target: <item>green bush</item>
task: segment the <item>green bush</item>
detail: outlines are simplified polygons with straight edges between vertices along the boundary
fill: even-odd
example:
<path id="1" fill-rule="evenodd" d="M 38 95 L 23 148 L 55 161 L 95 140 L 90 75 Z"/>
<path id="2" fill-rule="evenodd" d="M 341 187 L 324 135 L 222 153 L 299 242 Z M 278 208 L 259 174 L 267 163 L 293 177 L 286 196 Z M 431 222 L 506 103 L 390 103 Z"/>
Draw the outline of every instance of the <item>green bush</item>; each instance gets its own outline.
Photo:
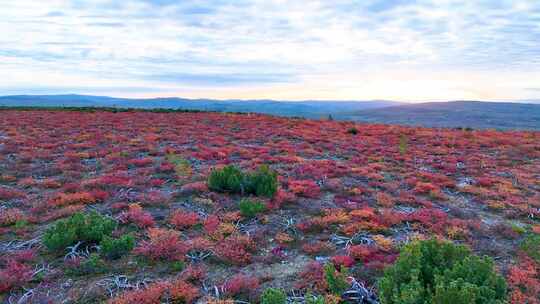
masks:
<path id="1" fill-rule="evenodd" d="M 249 199 L 243 198 L 239 203 L 239 207 L 241 215 L 245 217 L 249 218 L 253 217 L 262 212 L 266 209 L 265 205 L 259 201 L 254 201 Z"/>
<path id="2" fill-rule="evenodd" d="M 105 257 L 109 259 L 117 259 L 124 255 L 128 253 L 133 249 L 135 244 L 135 238 L 131 235 L 127 234 L 115 239 L 108 236 L 104 236 L 100 244 L 101 254 Z"/>
<path id="3" fill-rule="evenodd" d="M 233 165 L 229 165 L 221 169 L 212 170 L 207 181 L 209 189 L 213 191 L 220 192 L 251 194 L 261 196 L 272 197 L 277 191 L 278 186 L 277 173 L 269 169 L 269 167 L 263 165 L 253 172 L 245 173 Z"/>
<path id="4" fill-rule="evenodd" d="M 340 271 L 337 271 L 333 263 L 326 263 L 324 267 L 325 278 L 329 289 L 332 293 L 336 295 L 340 295 L 348 289 L 350 285 L 347 281 L 348 273 L 348 269 L 342 266 Z"/>
<path id="5" fill-rule="evenodd" d="M 88 258 L 82 261 L 79 265 L 68 268 L 65 272 L 69 275 L 76 276 L 81 276 L 94 274 L 101 273 L 105 271 L 105 266 L 104 262 L 100 258 L 98 254 L 92 253 Z"/>
<path id="6" fill-rule="evenodd" d="M 540 235 L 533 235 L 531 234 L 526 237 L 522 242 L 520 246 L 521 250 L 522 250 L 529 256 L 534 259 L 538 262 L 540 262 Z"/>
<path id="7" fill-rule="evenodd" d="M 325 300 L 324 297 L 319 295 L 319 296 L 312 295 L 308 293 L 308 294 L 305 295 L 305 304 L 325 304 Z"/>
<path id="8" fill-rule="evenodd" d="M 506 303 L 506 284 L 503 278 L 495 272 L 492 260 L 487 257 L 481 258 L 472 254 L 468 248 L 462 245 L 455 245 L 451 242 L 432 240 L 413 242 L 403 247 L 399 257 L 393 266 L 388 268 L 378 283 L 381 304 L 411 304 L 415 303 L 430 304 L 468 304 L 472 303 L 479 304 L 499 304 Z"/>
<path id="9" fill-rule="evenodd" d="M 171 269 L 174 272 L 180 272 L 185 269 L 186 265 L 185 262 L 181 261 L 175 261 L 169 264 L 170 271 Z"/>
<path id="10" fill-rule="evenodd" d="M 56 251 L 62 250 L 69 246 L 74 244 L 80 241 L 89 244 L 99 244 L 104 236 L 110 236 L 116 225 L 115 221 L 111 219 L 101 215 L 96 212 L 92 212 L 87 215 L 78 212 L 67 219 L 58 220 L 53 226 L 46 230 L 43 239 L 43 243 L 49 250 Z"/>
<path id="11" fill-rule="evenodd" d="M 285 293 L 282 289 L 270 288 L 268 288 L 262 293 L 261 298 L 261 304 L 286 304 L 287 302 L 287 297 Z"/>
<path id="12" fill-rule="evenodd" d="M 265 165 L 259 167 L 257 171 L 247 175 L 247 180 L 248 180 L 246 192 L 258 196 L 273 197 L 277 191 L 278 187 L 277 172 L 271 171 L 269 167 Z"/>
<path id="13" fill-rule="evenodd" d="M 349 134 L 356 135 L 358 134 L 358 130 L 354 127 L 353 127 L 347 130 L 348 135 Z"/>
<path id="14" fill-rule="evenodd" d="M 218 192 L 224 192 L 239 193 L 243 192 L 244 175 L 241 170 L 234 166 L 230 165 L 220 169 L 212 170 L 208 179 L 208 185 L 209 189 Z"/>

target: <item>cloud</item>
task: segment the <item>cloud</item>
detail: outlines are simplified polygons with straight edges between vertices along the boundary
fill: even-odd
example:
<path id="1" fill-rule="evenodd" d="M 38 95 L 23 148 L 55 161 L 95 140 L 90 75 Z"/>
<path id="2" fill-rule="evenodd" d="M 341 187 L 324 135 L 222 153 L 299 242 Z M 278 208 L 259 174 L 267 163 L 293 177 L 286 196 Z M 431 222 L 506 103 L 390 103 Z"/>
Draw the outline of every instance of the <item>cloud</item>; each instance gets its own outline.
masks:
<path id="1" fill-rule="evenodd" d="M 534 80 L 540 78 L 540 2 L 530 0 L 500 1 L 433 0 L 414 1 L 396 0 L 346 0 L 322 1 L 248 0 L 231 1 L 219 0 L 200 1 L 142 0 L 61 0 L 41 1 L 22 0 L 6 2 L 0 12 L 0 25 L 4 31 L 0 38 L 0 74 L 7 87 L 55 86 L 55 80 L 69 83 L 72 88 L 121 87 L 163 87 L 170 92 L 225 90 L 232 96 L 245 97 L 297 96 L 301 99 L 336 95 L 349 99 L 394 98 L 405 100 L 474 98 L 507 99 L 539 98 L 539 92 L 525 88 L 539 86 Z M 432 81 L 437 83 L 438 93 L 426 85 Z M 254 96 L 242 96 L 248 92 Z"/>
<path id="2" fill-rule="evenodd" d="M 169 82 L 176 83 L 180 85 L 209 85 L 222 86 L 233 85 L 256 84 L 262 84 L 285 83 L 293 81 L 293 77 L 291 75 L 283 74 L 257 74 L 253 73 L 245 74 L 206 74 L 169 73 L 171 74 L 166 74 L 150 75 L 143 77 L 146 79 L 161 82 Z"/>
<path id="3" fill-rule="evenodd" d="M 59 11 L 51 11 L 44 15 L 46 17 L 62 17 L 66 15 L 63 12 Z"/>
<path id="4" fill-rule="evenodd" d="M 93 22 L 89 23 L 86 23 L 87 26 L 107 27 L 124 27 L 125 25 L 124 23 L 118 22 Z"/>

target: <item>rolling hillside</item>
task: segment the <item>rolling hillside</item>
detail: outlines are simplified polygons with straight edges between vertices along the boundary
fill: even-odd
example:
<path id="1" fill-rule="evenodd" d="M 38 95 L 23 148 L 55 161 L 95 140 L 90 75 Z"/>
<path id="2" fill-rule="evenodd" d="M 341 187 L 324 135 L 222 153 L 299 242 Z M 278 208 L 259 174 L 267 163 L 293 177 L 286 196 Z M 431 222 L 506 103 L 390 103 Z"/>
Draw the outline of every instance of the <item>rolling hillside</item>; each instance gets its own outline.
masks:
<path id="1" fill-rule="evenodd" d="M 0 106 L 59 107 L 65 106 L 74 107 L 109 107 L 149 109 L 154 108 L 199 110 L 201 111 L 258 113 L 289 117 L 301 117 L 313 119 L 326 119 L 330 116 L 337 120 L 347 120 L 377 123 L 421 126 L 428 127 L 448 127 L 493 128 L 503 130 L 513 129 L 540 130 L 540 105 L 530 101 L 518 103 L 500 102 L 459 101 L 419 103 L 411 104 L 383 100 L 361 101 L 318 101 L 314 100 L 298 101 L 254 100 L 224 100 L 173 98 L 130 99 L 101 96 L 78 95 L 28 95 L 0 96 Z"/>
<path id="2" fill-rule="evenodd" d="M 26 95 L 0 96 L 0 106 L 26 106 L 33 107 L 37 106 L 50 107 L 66 106 L 73 107 L 110 107 L 133 108 L 156 108 L 185 109 L 207 111 L 230 112 L 252 112 L 282 116 L 297 116 L 316 119 L 325 118 L 329 115 L 337 115 L 343 112 L 350 112 L 400 105 L 400 103 L 391 101 L 314 101 L 310 100 L 302 101 L 249 100 L 223 100 L 201 99 L 170 98 L 134 99 L 68 94 L 70 95 Z"/>
<path id="3" fill-rule="evenodd" d="M 527 129 L 536 130 L 540 129 L 540 105 L 535 104 L 492 102 L 464 101 L 455 101 L 451 102 L 438 102 L 414 104 L 395 106 L 378 109 L 363 110 L 351 113 L 345 113 L 338 116 L 341 119 L 378 123 L 422 126 L 431 127 L 461 127 L 507 129 Z"/>

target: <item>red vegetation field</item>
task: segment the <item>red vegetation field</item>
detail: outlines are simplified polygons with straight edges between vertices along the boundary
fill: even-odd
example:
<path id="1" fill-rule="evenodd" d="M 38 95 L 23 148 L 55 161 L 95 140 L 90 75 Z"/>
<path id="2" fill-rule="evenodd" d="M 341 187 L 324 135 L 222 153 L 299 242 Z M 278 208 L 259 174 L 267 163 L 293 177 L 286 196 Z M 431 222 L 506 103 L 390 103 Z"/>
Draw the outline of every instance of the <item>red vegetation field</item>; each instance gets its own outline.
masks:
<path id="1" fill-rule="evenodd" d="M 322 267 L 326 261 L 350 268 L 351 277 L 372 287 L 384 268 L 396 259 L 400 244 L 432 236 L 470 245 L 475 253 L 494 257 L 499 272 L 507 279 L 512 303 L 540 303 L 540 263 L 519 246 L 527 236 L 540 233 L 540 132 L 509 132 L 420 128 L 281 118 L 258 115 L 203 113 L 99 112 L 92 113 L 61 111 L 0 111 L 0 302 L 17 303 L 159 303 L 165 298 L 172 303 L 228 303 L 233 299 L 256 302 L 261 291 L 270 286 L 283 288 L 291 295 L 309 292 L 324 295 L 328 292 Z M 117 224 L 112 237 L 130 234 L 135 240 L 134 249 L 117 259 L 94 258 L 99 249 L 95 245 L 52 252 L 43 245 L 42 234 L 57 221 L 77 213 L 93 210 L 112 219 Z M 267 209 L 253 217 L 244 216 L 238 209 L 241 194 L 216 193 L 208 190 L 207 179 L 211 170 L 231 164 L 248 171 L 265 164 L 278 173 L 278 191 L 272 198 L 256 197 Z"/>

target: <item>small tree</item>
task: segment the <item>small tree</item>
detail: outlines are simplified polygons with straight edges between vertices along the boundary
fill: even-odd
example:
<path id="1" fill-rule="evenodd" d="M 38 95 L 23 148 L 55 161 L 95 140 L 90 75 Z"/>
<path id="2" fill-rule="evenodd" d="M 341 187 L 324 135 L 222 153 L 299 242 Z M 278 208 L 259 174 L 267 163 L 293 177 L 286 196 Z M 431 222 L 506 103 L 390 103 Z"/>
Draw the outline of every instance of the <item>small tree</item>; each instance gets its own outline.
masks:
<path id="1" fill-rule="evenodd" d="M 239 202 L 239 207 L 241 215 L 245 217 L 249 218 L 253 217 L 262 212 L 266 209 L 265 205 L 259 201 L 255 201 L 245 198 Z"/>
<path id="2" fill-rule="evenodd" d="M 108 236 L 104 236 L 103 240 L 102 240 L 100 245 L 101 249 L 101 254 L 109 259 L 117 259 L 124 255 L 128 253 L 134 248 L 135 243 L 134 236 L 127 234 L 115 239 Z"/>
<path id="3" fill-rule="evenodd" d="M 434 303 L 477 304 L 501 304 L 506 302 L 506 284 L 502 276 L 496 273 L 493 267 L 493 261 L 487 257 L 482 258 L 472 255 L 469 249 L 462 245 L 455 245 L 450 242 L 433 240 L 411 242 L 403 248 L 398 259 L 394 265 L 386 270 L 384 276 L 378 281 L 381 304 L 423 303 L 428 304 Z"/>
<path id="4" fill-rule="evenodd" d="M 220 169 L 214 169 L 210 174 L 208 181 L 208 185 L 209 189 L 214 191 L 221 192 L 225 192 L 238 193 L 243 192 L 243 187 L 244 175 L 241 170 L 234 166 L 230 165 Z"/>
<path id="5" fill-rule="evenodd" d="M 336 269 L 333 263 L 327 263 L 324 267 L 325 278 L 329 289 L 332 293 L 336 295 L 340 295 L 348 289 L 350 285 L 347 281 L 348 273 L 348 269 L 345 267 L 341 267 L 340 271 L 336 270 Z"/>
<path id="6" fill-rule="evenodd" d="M 44 244 L 48 249 L 53 251 L 62 250 L 68 246 L 73 245 L 78 242 L 83 242 L 89 244 L 99 244 L 104 237 L 111 235 L 116 226 L 116 221 L 101 215 L 97 212 L 93 212 L 87 215 L 80 213 L 76 213 L 67 219 L 59 220 L 45 232 L 43 239 Z"/>
<path id="7" fill-rule="evenodd" d="M 528 235 L 522 242 L 520 245 L 521 250 L 522 250 L 529 256 L 538 262 L 540 262 L 540 235 Z"/>
<path id="8" fill-rule="evenodd" d="M 247 175 L 247 186 L 246 192 L 257 195 L 258 196 L 273 197 L 277 191 L 278 187 L 277 173 L 273 171 L 266 165 L 262 165 L 256 171 L 252 173 Z"/>
<path id="9" fill-rule="evenodd" d="M 262 293 L 261 298 L 261 304 L 286 304 L 287 302 L 287 297 L 285 293 L 282 289 L 270 288 L 268 288 Z"/>
<path id="10" fill-rule="evenodd" d="M 264 165 L 259 167 L 256 171 L 245 173 L 236 167 L 231 165 L 223 167 L 222 169 L 214 169 L 210 174 L 208 178 L 208 188 L 213 191 L 220 192 L 238 193 L 245 194 L 251 194 L 259 196 L 272 197 L 277 192 L 278 184 L 277 173 L 273 171 L 267 166 Z"/>

